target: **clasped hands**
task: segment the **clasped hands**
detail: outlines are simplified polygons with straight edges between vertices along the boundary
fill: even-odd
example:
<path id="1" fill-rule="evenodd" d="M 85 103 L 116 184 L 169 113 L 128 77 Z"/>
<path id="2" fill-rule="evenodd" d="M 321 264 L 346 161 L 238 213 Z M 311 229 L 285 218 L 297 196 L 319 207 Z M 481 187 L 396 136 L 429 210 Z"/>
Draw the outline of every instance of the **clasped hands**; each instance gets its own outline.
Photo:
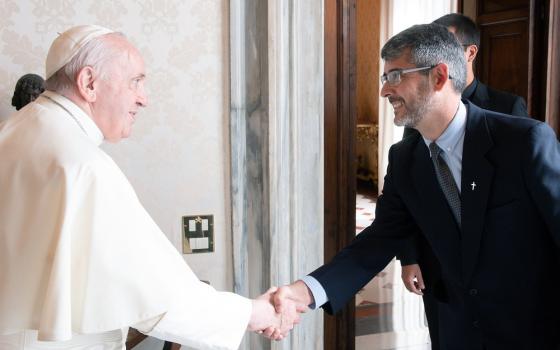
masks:
<path id="1" fill-rule="evenodd" d="M 313 303 L 313 298 L 304 282 L 299 280 L 289 285 L 283 286 L 279 288 L 273 287 L 262 295 L 252 301 L 253 307 L 250 321 L 248 326 L 248 330 L 256 332 L 272 340 L 282 340 L 293 329 L 294 325 L 300 323 L 300 315 L 308 310 L 308 305 Z"/>

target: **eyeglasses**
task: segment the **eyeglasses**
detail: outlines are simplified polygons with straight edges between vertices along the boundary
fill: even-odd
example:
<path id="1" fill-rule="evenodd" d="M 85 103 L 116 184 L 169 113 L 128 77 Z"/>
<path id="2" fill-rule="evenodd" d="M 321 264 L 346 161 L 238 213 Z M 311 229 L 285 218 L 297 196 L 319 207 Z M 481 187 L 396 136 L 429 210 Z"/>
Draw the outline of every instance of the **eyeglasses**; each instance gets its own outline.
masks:
<path id="1" fill-rule="evenodd" d="M 405 74 L 427 70 L 431 70 L 438 65 L 433 65 L 431 66 L 422 67 L 418 67 L 407 69 L 399 69 L 393 70 L 387 73 L 384 73 L 380 78 L 382 86 L 386 81 L 391 85 L 398 85 L 401 81 L 401 76 Z"/>

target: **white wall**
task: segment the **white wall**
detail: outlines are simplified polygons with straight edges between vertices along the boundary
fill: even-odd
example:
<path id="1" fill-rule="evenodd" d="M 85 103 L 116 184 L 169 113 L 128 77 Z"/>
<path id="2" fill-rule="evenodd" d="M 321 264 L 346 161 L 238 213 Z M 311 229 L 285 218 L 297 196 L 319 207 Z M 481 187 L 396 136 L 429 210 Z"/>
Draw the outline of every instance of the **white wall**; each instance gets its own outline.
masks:
<path id="1" fill-rule="evenodd" d="M 186 259 L 199 278 L 207 280 L 218 289 L 232 290 L 232 269 L 230 223 L 228 127 L 229 99 L 228 0 L 95 0 L 67 1 L 2 0 L 0 5 L 0 111 L 0 120 L 7 118 L 14 110 L 11 106 L 11 96 L 17 79 L 23 74 L 36 73 L 44 76 L 44 60 L 50 44 L 58 33 L 76 24 L 99 24 L 125 33 L 144 55 L 148 76 L 147 84 L 149 105 L 139 116 L 131 138 L 118 144 L 103 146 L 125 172 L 146 208 L 177 248 L 181 250 L 181 215 L 214 214 L 215 253 L 184 255 Z"/>

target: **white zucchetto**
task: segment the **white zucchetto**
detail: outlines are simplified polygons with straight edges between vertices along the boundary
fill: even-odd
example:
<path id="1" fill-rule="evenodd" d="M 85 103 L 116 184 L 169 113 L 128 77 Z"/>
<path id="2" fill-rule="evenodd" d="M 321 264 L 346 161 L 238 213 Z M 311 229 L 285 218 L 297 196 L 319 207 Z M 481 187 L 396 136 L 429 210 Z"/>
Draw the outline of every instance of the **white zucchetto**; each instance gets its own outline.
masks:
<path id="1" fill-rule="evenodd" d="M 46 61 L 46 79 L 48 79 L 71 60 L 85 44 L 97 37 L 115 32 L 111 30 L 97 25 L 79 25 L 71 28 L 59 35 L 53 42 L 49 50 Z"/>

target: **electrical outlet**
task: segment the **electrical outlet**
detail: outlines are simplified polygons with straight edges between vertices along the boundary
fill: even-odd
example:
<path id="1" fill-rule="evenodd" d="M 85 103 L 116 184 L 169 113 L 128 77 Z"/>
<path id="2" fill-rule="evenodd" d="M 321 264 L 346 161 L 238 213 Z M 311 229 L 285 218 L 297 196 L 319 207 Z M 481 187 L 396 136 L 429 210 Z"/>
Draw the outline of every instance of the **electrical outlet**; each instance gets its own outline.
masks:
<path id="1" fill-rule="evenodd" d="M 213 215 L 198 215 L 194 216 L 182 216 L 183 236 L 183 254 L 199 253 L 214 252 L 214 244 Z"/>

